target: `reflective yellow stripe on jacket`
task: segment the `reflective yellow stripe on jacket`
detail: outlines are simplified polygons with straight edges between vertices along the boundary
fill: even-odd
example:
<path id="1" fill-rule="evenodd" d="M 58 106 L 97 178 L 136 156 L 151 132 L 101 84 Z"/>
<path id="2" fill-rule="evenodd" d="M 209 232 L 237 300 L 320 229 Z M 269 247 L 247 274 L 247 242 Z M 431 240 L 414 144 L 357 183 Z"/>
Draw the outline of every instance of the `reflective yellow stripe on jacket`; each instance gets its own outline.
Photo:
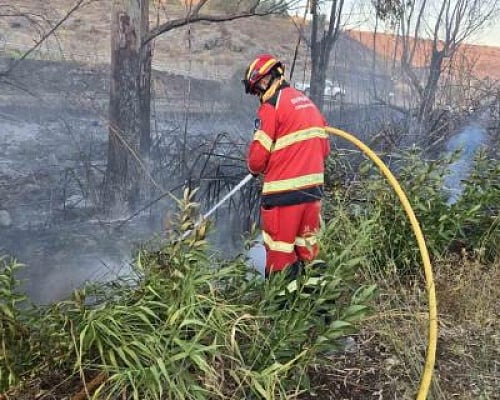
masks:
<path id="1" fill-rule="evenodd" d="M 273 146 L 273 142 L 271 138 L 263 131 L 261 130 L 256 130 L 254 134 L 254 140 L 259 142 L 266 150 L 270 152 L 271 151 Z"/>
<path id="2" fill-rule="evenodd" d="M 254 140 L 258 141 L 267 151 L 272 152 L 282 149 L 299 142 L 315 138 L 320 138 L 325 139 L 329 137 L 323 128 L 311 128 L 299 131 L 288 134 L 287 135 L 277 139 L 273 145 L 273 140 L 265 132 L 261 130 L 257 130 L 254 134 Z"/>
<path id="3" fill-rule="evenodd" d="M 297 189 L 305 187 L 321 185 L 325 184 L 324 183 L 324 173 L 318 173 L 314 174 L 306 175 L 299 177 L 269 182 L 264 182 L 262 194 L 267 194 L 271 193 Z"/>
<path id="4" fill-rule="evenodd" d="M 323 128 L 319 128 L 315 127 L 291 133 L 277 139 L 274 147 L 272 151 L 276 151 L 299 142 L 315 138 L 320 138 L 324 139 L 328 138 L 328 135 Z"/>

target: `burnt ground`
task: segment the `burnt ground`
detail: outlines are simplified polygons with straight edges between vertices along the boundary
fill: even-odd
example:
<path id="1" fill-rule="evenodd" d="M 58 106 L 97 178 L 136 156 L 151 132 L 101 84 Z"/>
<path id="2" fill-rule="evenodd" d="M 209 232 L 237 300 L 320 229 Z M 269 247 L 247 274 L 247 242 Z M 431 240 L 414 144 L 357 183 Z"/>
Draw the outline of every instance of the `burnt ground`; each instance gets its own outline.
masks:
<path id="1" fill-rule="evenodd" d="M 0 209 L 5 217 L 0 226 L 0 251 L 28 265 L 22 277 L 26 279 L 26 289 L 33 301 L 43 303 L 66 296 L 70 289 L 89 279 L 104 279 L 128 268 L 126 264 L 131 254 L 131 246 L 156 234 L 162 234 L 165 210 L 172 201 L 167 197 L 117 229 L 99 213 L 99 199 L 105 169 L 107 145 L 107 125 L 106 121 L 109 84 L 107 66 L 90 67 L 75 63 L 29 60 L 25 60 L 0 82 Z M 232 131 L 235 137 L 247 127 L 234 117 L 229 119 L 217 109 L 221 107 L 222 101 L 206 101 L 222 91 L 218 82 L 193 79 L 189 81 L 183 76 L 158 72 L 154 74 L 155 92 L 152 127 L 160 155 L 170 142 L 177 142 L 186 127 L 187 138 L 205 136 L 208 141 L 222 131 Z M 170 175 L 161 188 L 167 190 L 182 184 L 182 178 Z M 249 131 L 253 120 L 250 116 L 247 126 Z"/>

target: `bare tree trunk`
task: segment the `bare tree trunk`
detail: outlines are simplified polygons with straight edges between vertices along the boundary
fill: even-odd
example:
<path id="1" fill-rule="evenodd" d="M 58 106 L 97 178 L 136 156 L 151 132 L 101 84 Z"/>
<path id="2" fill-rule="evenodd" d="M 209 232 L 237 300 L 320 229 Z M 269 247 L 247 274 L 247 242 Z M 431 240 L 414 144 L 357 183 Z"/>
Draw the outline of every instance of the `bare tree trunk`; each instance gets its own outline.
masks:
<path id="1" fill-rule="evenodd" d="M 105 191 L 105 210 L 116 218 L 137 207 L 140 200 L 144 162 L 144 158 L 148 156 L 150 143 L 150 95 L 151 51 L 149 46 L 141 47 L 142 37 L 148 30 L 148 20 L 149 2 L 145 0 L 114 0 L 112 13 L 111 56 L 111 82 L 109 112 L 109 134 L 108 157 Z"/>
<path id="2" fill-rule="evenodd" d="M 318 59 L 318 62 L 312 63 L 311 73 L 310 96 L 313 101 L 318 107 L 321 110 L 323 110 L 324 104 L 324 99 L 325 85 L 327 65 L 325 66 L 324 62 Z"/>
<path id="3" fill-rule="evenodd" d="M 430 114 L 434 108 L 438 86 L 442 71 L 442 67 L 444 56 L 444 50 L 440 51 L 435 48 L 432 53 L 430 66 L 429 69 L 429 73 L 423 93 L 419 108 L 419 113 L 418 115 L 420 123 L 425 123 L 427 121 Z"/>
<path id="4" fill-rule="evenodd" d="M 313 101 L 318 107 L 320 106 L 318 97 L 319 86 L 318 82 L 315 78 L 318 72 L 319 66 L 317 61 L 320 50 L 320 44 L 318 40 L 318 28 L 319 24 L 318 15 L 318 7 L 317 0 L 311 0 L 311 12 L 312 16 L 311 33 L 311 67 L 310 90 L 310 96 Z"/>
<path id="5" fill-rule="evenodd" d="M 141 120 L 141 125 L 140 144 L 141 154 L 144 160 L 149 162 L 149 158 L 151 145 L 151 134 L 150 130 L 151 112 L 151 82 L 152 60 L 152 52 L 151 43 L 141 45 L 140 60 L 140 81 L 139 85 L 141 106 L 141 112 L 140 116 Z M 143 40 L 147 32 L 149 32 L 149 0 L 141 0 L 141 14 L 142 18 L 141 23 L 141 43 Z"/>
<path id="6" fill-rule="evenodd" d="M 326 69 L 328 65 L 324 66 L 324 50 L 325 40 L 324 36 L 325 16 L 318 14 L 318 0 L 311 0 L 311 12 L 312 16 L 311 37 L 311 68 L 310 91 L 310 96 L 312 100 L 318 107 L 321 111 L 323 109 L 324 101 L 324 94 L 326 74 Z"/>
<path id="7" fill-rule="evenodd" d="M 311 67 L 310 96 L 314 103 L 323 111 L 324 104 L 325 82 L 330 59 L 331 50 L 338 37 L 340 31 L 344 0 L 333 0 L 331 6 L 328 28 L 325 32 L 326 20 L 326 16 L 318 14 L 318 4 L 319 0 L 311 0 L 312 27 L 311 25 Z"/>

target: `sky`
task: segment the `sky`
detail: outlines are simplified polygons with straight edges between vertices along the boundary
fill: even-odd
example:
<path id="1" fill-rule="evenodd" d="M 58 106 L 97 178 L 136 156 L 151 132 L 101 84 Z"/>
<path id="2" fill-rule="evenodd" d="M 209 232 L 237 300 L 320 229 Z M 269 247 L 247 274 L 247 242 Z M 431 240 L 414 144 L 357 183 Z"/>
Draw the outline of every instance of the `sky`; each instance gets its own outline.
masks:
<path id="1" fill-rule="evenodd" d="M 469 41 L 470 43 L 477 44 L 487 45 L 500 47 L 500 21 L 496 21 L 498 22 L 492 26 L 488 28 L 482 33 L 474 40 Z"/>
<path id="2" fill-rule="evenodd" d="M 373 30 L 373 23 L 370 14 L 373 14 L 373 9 L 371 5 L 372 0 L 345 0 L 344 11 L 348 11 L 352 15 L 350 23 L 347 27 L 362 30 Z M 477 33 L 467 41 L 467 43 L 494 46 L 500 47 L 500 8 L 496 20 L 491 21 L 491 23 L 480 32 Z M 307 2 L 307 0 L 301 0 L 302 10 L 297 10 L 296 14 L 303 15 L 303 8 Z M 436 2 L 440 2 L 440 0 L 433 0 Z M 325 7 L 324 8 L 328 7 L 328 3 Z"/>

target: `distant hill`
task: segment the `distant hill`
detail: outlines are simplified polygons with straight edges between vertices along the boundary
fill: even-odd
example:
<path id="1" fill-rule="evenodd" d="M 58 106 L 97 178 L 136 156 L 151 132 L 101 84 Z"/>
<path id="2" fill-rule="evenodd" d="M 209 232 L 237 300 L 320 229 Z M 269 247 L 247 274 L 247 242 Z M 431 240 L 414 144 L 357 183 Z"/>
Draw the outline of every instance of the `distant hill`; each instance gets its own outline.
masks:
<path id="1" fill-rule="evenodd" d="M 481 45 L 462 44 L 459 49 L 455 58 L 455 62 L 456 66 L 461 63 L 470 66 L 472 74 L 479 79 L 483 79 L 488 78 L 494 80 L 500 80 L 500 47 L 487 46 Z M 346 33 L 352 38 L 360 43 L 368 49 L 372 50 L 374 47 L 378 57 L 383 59 L 392 60 L 396 53 L 396 59 L 400 60 L 402 51 L 400 42 L 398 46 L 398 36 L 384 33 L 377 33 L 374 42 L 374 33 L 367 31 L 351 30 Z M 417 44 L 413 65 L 416 67 L 424 67 L 428 62 L 428 55 L 432 42 L 429 40 L 420 39 Z"/>
<path id="2" fill-rule="evenodd" d="M 223 81 L 237 77 L 255 55 L 264 52 L 272 53 L 280 57 L 290 69 L 298 37 L 298 33 L 292 19 L 287 16 L 270 16 L 245 19 L 219 24 L 199 23 L 163 34 L 155 41 L 153 69 L 204 79 Z M 43 59 L 76 61 L 88 64 L 108 64 L 110 59 L 110 36 L 111 0 L 100 0 L 89 3 L 73 15 L 61 26 L 56 35 L 43 44 L 32 56 Z M 381 76 L 386 74 L 388 62 L 392 62 L 395 36 L 378 33 L 375 45 L 376 57 L 373 59 L 373 33 L 351 30 L 340 37 L 332 56 L 331 69 L 336 78 L 347 83 L 355 75 L 366 75 L 376 61 L 374 75 Z M 15 56 L 30 48 L 39 35 L 26 18 L 0 18 L 0 50 L 10 56 Z M 459 55 L 473 62 L 473 73 L 480 78 L 500 79 L 500 48 L 484 46 L 462 45 Z M 16 6 L 22 11 L 28 11 L 34 15 L 44 15 L 53 25 L 75 4 L 72 0 L 52 0 L 48 2 L 26 0 Z M 150 25 L 155 26 L 158 17 L 160 21 L 181 16 L 184 10 L 179 1 L 165 1 L 158 12 L 151 6 Z M 306 47 L 302 45 L 296 62 L 295 79 L 301 79 L 310 66 Z M 417 68 L 424 65 L 423 53 L 418 53 L 415 62 Z M 428 42 L 422 41 L 422 47 L 428 46 Z M 217 8 L 210 11 L 217 12 Z"/>

